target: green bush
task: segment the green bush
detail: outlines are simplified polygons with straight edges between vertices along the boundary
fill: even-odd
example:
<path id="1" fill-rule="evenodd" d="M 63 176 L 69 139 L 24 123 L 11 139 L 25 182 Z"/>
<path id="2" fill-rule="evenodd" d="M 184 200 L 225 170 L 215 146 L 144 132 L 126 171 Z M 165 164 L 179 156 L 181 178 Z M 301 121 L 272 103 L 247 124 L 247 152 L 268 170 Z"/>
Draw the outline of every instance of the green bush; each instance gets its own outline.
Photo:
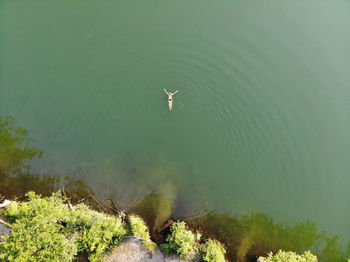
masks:
<path id="1" fill-rule="evenodd" d="M 120 218 L 112 217 L 102 213 L 91 210 L 84 204 L 80 204 L 73 207 L 73 209 L 64 217 L 62 221 L 66 226 L 66 230 L 76 232 L 78 233 L 77 238 L 78 238 L 77 245 L 79 252 L 86 252 L 90 254 L 89 259 L 91 261 L 99 261 L 103 256 L 104 252 L 116 246 L 124 235 L 128 233 L 127 227 Z"/>
<path id="2" fill-rule="evenodd" d="M 130 227 L 133 234 L 135 236 L 142 239 L 142 242 L 145 247 L 150 251 L 153 251 L 156 246 L 156 245 L 152 240 L 151 242 L 149 231 L 147 226 L 140 216 L 132 215 L 129 218 Z"/>
<path id="3" fill-rule="evenodd" d="M 85 225 L 81 233 L 81 242 L 80 247 L 83 247 L 82 250 L 87 252 L 90 254 L 89 259 L 91 261 L 101 261 L 104 252 L 118 245 L 119 242 L 123 236 L 127 234 L 127 230 L 125 224 L 123 224 L 120 218 L 111 217 L 101 214 L 98 216 L 94 217 L 94 223 Z"/>
<path id="4" fill-rule="evenodd" d="M 316 256 L 314 255 L 309 251 L 305 251 L 302 255 L 297 254 L 294 252 L 290 252 L 292 251 L 287 252 L 280 250 L 274 256 L 272 252 L 268 254 L 268 257 L 260 257 L 260 260 L 264 262 L 316 262 L 318 261 Z"/>
<path id="5" fill-rule="evenodd" d="M 0 243 L 0 258 L 9 261 L 72 261 L 78 252 L 83 253 L 88 253 L 90 261 L 98 261 L 102 259 L 104 252 L 110 249 L 118 244 L 122 237 L 128 233 L 126 226 L 120 218 L 112 217 L 105 214 L 90 210 L 86 205 L 80 204 L 69 209 L 60 193 L 55 193 L 50 197 L 42 198 L 31 191 L 27 195 L 30 201 L 19 203 L 15 202 L 9 205 L 4 214 L 11 223 L 12 230 L 10 235 L 6 236 L 4 242 Z"/>
<path id="6" fill-rule="evenodd" d="M 74 242 L 69 240 L 69 235 L 60 234 L 63 229 L 63 225 L 56 223 L 70 210 L 64 204 L 59 194 L 54 194 L 51 198 L 43 199 L 31 192 L 27 194 L 29 198 L 29 202 L 21 203 L 13 203 L 9 205 L 5 212 L 5 216 L 12 222 L 11 229 L 11 234 L 5 237 L 5 241 L 0 244 L 0 258 L 10 261 L 72 261 L 77 252 L 77 248 Z"/>
<path id="7" fill-rule="evenodd" d="M 173 223 L 170 229 L 172 233 L 167 236 L 166 241 L 168 243 L 162 244 L 162 248 L 165 253 L 169 254 L 176 253 L 182 258 L 188 259 L 190 254 L 192 250 L 197 250 L 197 242 L 200 238 L 202 236 L 198 233 L 194 233 L 186 228 L 188 227 L 185 222 L 178 222 Z"/>
<path id="8" fill-rule="evenodd" d="M 218 262 L 225 262 L 225 257 L 226 251 L 224 247 L 219 241 L 210 239 L 201 247 L 202 257 L 203 261 Z"/>
<path id="9" fill-rule="evenodd" d="M 32 219 L 28 218 L 21 218 L 12 226 L 12 230 L 9 236 L 5 237 L 6 241 L 0 244 L 0 260 L 3 259 L 7 261 L 72 261 L 77 252 L 77 248 L 75 244 L 69 240 L 66 236 L 60 233 L 61 228 L 55 225 L 55 222 L 49 220 L 45 221 L 37 218 Z"/>

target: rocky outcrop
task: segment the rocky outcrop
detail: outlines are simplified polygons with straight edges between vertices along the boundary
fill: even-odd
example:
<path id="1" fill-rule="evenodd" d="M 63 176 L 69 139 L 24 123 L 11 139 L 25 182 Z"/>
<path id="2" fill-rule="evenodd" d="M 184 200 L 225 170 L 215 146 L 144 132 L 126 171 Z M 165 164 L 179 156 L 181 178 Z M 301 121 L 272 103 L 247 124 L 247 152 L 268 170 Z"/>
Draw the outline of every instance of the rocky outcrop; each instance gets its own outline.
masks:
<path id="1" fill-rule="evenodd" d="M 10 228 L 9 228 L 2 224 L 0 224 L 0 242 L 3 241 L 2 235 L 3 236 L 8 235 L 10 232 Z"/>
<path id="2" fill-rule="evenodd" d="M 8 235 L 10 232 L 10 228 L 5 225 L 9 225 L 4 221 L 3 222 L 3 218 L 4 217 L 0 216 L 0 242 L 4 241 L 3 240 L 3 236 Z M 0 208 L 6 207 L 8 205 L 13 201 L 6 200 L 1 203 L 0 204 Z"/>

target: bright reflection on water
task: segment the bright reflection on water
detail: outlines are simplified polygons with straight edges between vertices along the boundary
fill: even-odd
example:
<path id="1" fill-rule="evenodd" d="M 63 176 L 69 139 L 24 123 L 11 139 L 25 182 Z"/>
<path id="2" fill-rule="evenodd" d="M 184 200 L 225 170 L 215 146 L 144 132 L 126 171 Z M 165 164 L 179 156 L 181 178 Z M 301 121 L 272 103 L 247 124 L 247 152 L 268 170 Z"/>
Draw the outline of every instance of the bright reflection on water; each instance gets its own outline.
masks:
<path id="1" fill-rule="evenodd" d="M 107 1 L 103 4 L 90 0 L 68 2 L 31 0 L 27 2 L 12 0 L 0 2 L 0 115 L 14 115 L 18 124 L 28 129 L 32 137 L 38 140 L 37 146 L 45 151 L 44 158 L 32 163 L 32 172 L 59 174 L 78 181 L 82 179 L 100 198 L 113 195 L 123 208 L 130 208 L 153 192 L 161 192 L 170 204 L 172 216 L 191 217 L 198 213 L 223 214 L 233 218 L 252 213 L 262 213 L 274 219 L 275 223 L 289 224 L 309 220 L 314 221 L 319 229 L 338 236 L 344 245 L 349 241 L 350 197 L 349 185 L 350 125 L 350 88 L 350 34 L 348 28 L 350 21 L 350 1 L 242 1 L 215 1 L 204 0 L 199 3 L 186 1 L 133 3 L 129 1 Z M 171 91 L 179 90 L 174 99 L 174 109 L 169 113 L 163 87 Z M 159 209 L 159 221 L 171 212 Z"/>

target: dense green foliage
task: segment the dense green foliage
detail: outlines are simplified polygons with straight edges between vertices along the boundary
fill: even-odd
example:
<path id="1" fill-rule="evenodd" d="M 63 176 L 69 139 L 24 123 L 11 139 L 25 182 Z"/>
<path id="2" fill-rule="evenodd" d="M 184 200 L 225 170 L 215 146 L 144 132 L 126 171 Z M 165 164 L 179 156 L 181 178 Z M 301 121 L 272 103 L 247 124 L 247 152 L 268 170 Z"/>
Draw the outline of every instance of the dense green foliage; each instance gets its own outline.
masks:
<path id="1" fill-rule="evenodd" d="M 219 241 L 210 239 L 206 241 L 206 243 L 201 247 L 202 257 L 203 261 L 214 262 L 225 262 L 225 257 L 226 251 L 224 247 Z"/>
<path id="2" fill-rule="evenodd" d="M 279 250 L 274 256 L 273 252 L 269 253 L 268 257 L 260 257 L 260 260 L 264 262 L 316 262 L 318 261 L 316 256 L 311 253 L 310 251 L 306 251 L 302 254 L 300 255 L 290 251 L 288 252 L 283 251 Z"/>
<path id="3" fill-rule="evenodd" d="M 83 252 L 87 252 L 90 254 L 89 261 L 98 261 L 102 259 L 104 252 L 110 249 L 118 244 L 122 237 L 128 233 L 126 226 L 120 218 L 113 217 L 105 215 L 105 214 L 90 210 L 85 204 L 78 204 L 72 213 L 71 211 L 64 221 L 68 227 L 76 231 L 80 232 L 80 240 L 78 243 L 79 251 Z"/>
<path id="4" fill-rule="evenodd" d="M 150 251 L 153 251 L 156 246 L 156 244 L 152 241 L 151 240 L 148 228 L 144 221 L 143 221 L 141 217 L 135 215 L 131 215 L 129 218 L 130 227 L 133 234 L 135 236 L 142 239 L 142 242 L 145 247 Z"/>
<path id="5" fill-rule="evenodd" d="M 78 252 L 84 253 L 88 253 L 90 261 L 100 261 L 104 252 L 117 245 L 123 236 L 128 233 L 127 227 L 120 218 L 113 217 L 91 210 L 85 204 L 79 204 L 71 209 L 64 203 L 64 199 L 59 192 L 54 194 L 50 197 L 43 198 L 30 191 L 28 194 L 29 201 L 20 203 L 15 202 L 9 205 L 5 212 L 5 215 L 11 223 L 12 229 L 11 234 L 5 237 L 5 241 L 0 244 L 0 258 L 9 261 L 72 261 Z"/>
<path id="6" fill-rule="evenodd" d="M 42 199 L 32 193 L 28 193 L 30 202 L 18 203 L 15 202 L 7 207 L 5 214 L 12 223 L 12 230 L 10 235 L 4 238 L 6 241 L 0 244 L 0 258 L 5 258 L 9 261 L 71 261 L 77 253 L 77 248 L 73 241 L 69 241 L 69 235 L 66 236 L 60 232 L 64 229 L 62 224 L 58 223 L 69 211 L 57 193 L 50 198 Z"/>
<path id="7" fill-rule="evenodd" d="M 178 221 L 172 224 L 171 229 L 170 227 L 171 232 L 166 239 L 167 243 L 161 245 L 164 252 L 168 254 L 175 253 L 186 259 L 189 258 L 190 252 L 197 249 L 197 242 L 201 236 L 199 233 L 194 233 L 188 229 L 186 223 Z"/>

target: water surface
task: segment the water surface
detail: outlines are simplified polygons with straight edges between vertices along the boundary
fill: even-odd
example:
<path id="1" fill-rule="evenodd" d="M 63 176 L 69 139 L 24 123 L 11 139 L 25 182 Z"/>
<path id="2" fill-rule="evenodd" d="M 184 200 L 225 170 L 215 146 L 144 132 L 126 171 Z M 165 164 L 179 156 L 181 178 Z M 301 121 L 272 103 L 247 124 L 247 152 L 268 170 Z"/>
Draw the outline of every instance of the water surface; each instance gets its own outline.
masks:
<path id="1" fill-rule="evenodd" d="M 134 2 L 130 1 L 39 1 L 0 0 L 0 114 L 14 116 L 18 125 L 27 128 L 33 138 L 38 140 L 36 145 L 45 152 L 44 157 L 34 162 L 32 168 L 34 172 L 45 173 L 49 172 L 83 180 L 101 197 L 114 195 L 125 209 L 154 191 L 162 192 L 173 206 L 173 215 L 188 216 L 203 212 L 226 213 L 233 216 L 254 212 L 262 212 L 282 223 L 310 220 L 315 222 L 319 228 L 339 237 L 344 244 L 350 240 L 350 175 L 350 120 L 349 116 L 350 104 L 350 30 L 350 1 L 215 1 Z M 163 88 L 180 91 L 174 97 L 174 109 L 169 113 Z"/>

